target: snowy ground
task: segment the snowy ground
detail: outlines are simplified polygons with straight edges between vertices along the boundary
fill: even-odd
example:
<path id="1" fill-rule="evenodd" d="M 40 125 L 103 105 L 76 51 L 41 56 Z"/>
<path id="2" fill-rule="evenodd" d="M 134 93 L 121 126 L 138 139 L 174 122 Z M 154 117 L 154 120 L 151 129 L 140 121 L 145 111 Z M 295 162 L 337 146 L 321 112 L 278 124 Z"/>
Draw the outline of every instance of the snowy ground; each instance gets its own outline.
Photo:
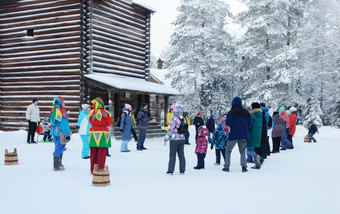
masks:
<path id="1" fill-rule="evenodd" d="M 0 195 L 1 213 L 27 214 L 32 213 L 36 214 L 101 213 L 134 214 L 132 213 L 165 214 L 171 213 L 250 214 L 264 213 L 304 214 L 339 213 L 340 170 L 338 165 L 340 146 L 340 130 L 329 127 L 322 127 L 316 137 L 319 143 L 313 144 L 303 143 L 303 136 L 307 133 L 304 128 L 298 127 L 294 142 L 295 149 L 270 156 L 265 162 L 262 170 L 249 169 L 248 173 L 242 173 L 239 163 L 238 147 L 233 150 L 232 157 L 231 173 L 221 172 L 222 166 L 212 165 L 215 161 L 215 153 L 209 149 L 206 160 L 206 169 L 198 171 L 193 169 L 196 163 L 193 140 L 191 138 L 191 145 L 185 147 L 185 152 L 187 163 L 187 170 L 185 175 L 180 175 L 176 165 L 176 173 L 172 176 L 166 175 L 168 159 L 168 146 L 164 147 L 162 139 L 146 140 L 147 151 L 142 152 L 136 151 L 134 142 L 128 143 L 132 153 L 119 153 L 120 142 L 113 140 L 113 146 L 110 150 L 112 157 L 106 158 L 111 174 L 111 185 L 106 187 L 95 187 L 91 186 L 92 178 L 89 169 L 89 160 L 80 159 L 81 149 L 80 137 L 76 134 L 67 146 L 68 150 L 64 154 L 64 164 L 67 170 L 55 173 L 52 169 L 52 154 L 54 147 L 53 143 L 42 143 L 35 145 L 25 144 L 26 132 L 22 131 L 14 132 L 0 132 Z M 19 160 L 19 165 L 13 166 L 3 166 L 5 147 L 12 151 L 14 147 L 18 148 Z"/>

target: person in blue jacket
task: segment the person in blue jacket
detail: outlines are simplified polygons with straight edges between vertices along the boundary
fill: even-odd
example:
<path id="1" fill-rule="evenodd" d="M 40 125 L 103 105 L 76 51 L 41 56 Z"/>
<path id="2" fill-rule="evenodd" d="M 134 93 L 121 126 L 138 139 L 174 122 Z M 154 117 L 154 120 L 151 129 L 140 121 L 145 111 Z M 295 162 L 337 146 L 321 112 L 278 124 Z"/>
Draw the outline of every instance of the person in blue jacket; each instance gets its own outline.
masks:
<path id="1" fill-rule="evenodd" d="M 131 133 L 134 128 L 132 117 L 132 106 L 129 104 L 125 104 L 125 106 L 122 110 L 121 120 L 120 124 L 121 138 L 121 152 L 130 152 L 130 150 L 128 150 L 128 142 L 130 141 L 131 137 Z"/>
<path id="2" fill-rule="evenodd" d="M 317 126 L 316 126 L 311 120 L 307 126 L 307 129 L 309 129 L 308 135 L 309 137 L 309 141 L 310 143 L 313 139 L 314 142 L 317 142 L 315 138 L 313 136 L 316 132 L 319 133 L 318 130 Z"/>
<path id="3" fill-rule="evenodd" d="M 225 158 L 225 163 L 223 171 L 229 172 L 231 152 L 236 144 L 238 144 L 241 160 L 242 172 L 247 172 L 247 164 L 245 150 L 246 152 L 247 142 L 249 139 L 249 128 L 251 124 L 252 120 L 248 111 L 242 107 L 242 102 L 240 97 L 234 97 L 231 110 L 227 113 L 226 125 L 230 127 L 230 131 L 227 144 Z"/>
<path id="4" fill-rule="evenodd" d="M 80 112 L 77 123 L 78 134 L 80 135 L 83 144 L 82 149 L 82 157 L 83 159 L 87 159 L 90 158 L 89 153 L 90 152 L 89 141 L 90 134 L 89 132 L 91 127 L 92 127 L 90 123 L 89 124 L 89 119 L 88 114 L 91 109 L 91 106 L 88 104 L 84 104 L 82 105 L 82 109 Z"/>
<path id="5" fill-rule="evenodd" d="M 54 159 L 54 170 L 57 171 L 63 170 L 65 169 L 62 163 L 63 152 L 66 144 L 65 139 L 68 141 L 70 140 L 71 132 L 68 119 L 69 117 L 67 113 L 63 108 L 64 103 L 64 99 L 60 96 L 56 98 L 55 98 L 53 103 L 53 107 L 51 111 L 49 116 L 51 128 L 50 134 L 53 135 L 54 145 L 55 143 L 55 149 L 53 153 Z"/>

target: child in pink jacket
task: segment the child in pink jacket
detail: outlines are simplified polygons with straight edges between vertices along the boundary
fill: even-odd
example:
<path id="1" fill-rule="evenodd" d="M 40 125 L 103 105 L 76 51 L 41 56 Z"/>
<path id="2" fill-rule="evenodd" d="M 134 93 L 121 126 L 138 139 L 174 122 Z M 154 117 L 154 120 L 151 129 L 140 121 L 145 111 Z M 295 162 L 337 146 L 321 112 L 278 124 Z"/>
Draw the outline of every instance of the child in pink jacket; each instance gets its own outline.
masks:
<path id="1" fill-rule="evenodd" d="M 204 161 L 207 151 L 208 141 L 206 137 L 207 137 L 209 133 L 208 129 L 201 127 L 198 130 L 198 135 L 196 139 L 196 147 L 195 152 L 197 156 L 197 161 L 198 159 L 197 166 L 193 168 L 195 169 L 204 169 Z"/>

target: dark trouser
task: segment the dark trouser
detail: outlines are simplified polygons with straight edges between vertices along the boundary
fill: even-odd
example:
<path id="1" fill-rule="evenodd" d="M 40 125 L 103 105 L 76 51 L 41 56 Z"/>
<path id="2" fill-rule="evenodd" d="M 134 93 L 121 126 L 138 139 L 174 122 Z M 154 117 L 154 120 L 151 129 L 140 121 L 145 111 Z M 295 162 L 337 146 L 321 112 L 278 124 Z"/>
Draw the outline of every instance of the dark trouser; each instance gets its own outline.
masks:
<path id="1" fill-rule="evenodd" d="M 37 126 L 37 122 L 29 122 L 29 128 L 27 138 L 27 142 L 33 142 L 34 140 L 35 133 Z"/>
<path id="2" fill-rule="evenodd" d="M 205 166 L 204 161 L 206 154 L 204 153 L 196 153 L 197 155 L 197 167 L 200 168 L 204 168 L 204 164 Z"/>
<path id="3" fill-rule="evenodd" d="M 91 164 L 90 169 L 92 174 L 93 173 L 94 165 L 96 164 L 98 165 L 98 169 L 103 169 L 105 168 L 106 156 L 107 152 L 107 148 L 95 147 L 90 147 L 90 158 Z"/>
<path id="4" fill-rule="evenodd" d="M 170 143 L 169 161 L 168 166 L 168 172 L 174 172 L 174 170 L 176 162 L 176 153 L 178 154 L 180 167 L 180 172 L 185 172 L 185 168 L 186 162 L 184 154 L 184 145 L 185 141 L 183 140 L 171 140 Z"/>
<path id="5" fill-rule="evenodd" d="M 288 133 L 287 138 L 291 143 L 293 147 L 293 142 L 292 138 L 293 136 L 289 134 Z"/>
<path id="6" fill-rule="evenodd" d="M 274 137 L 276 138 L 272 138 L 273 142 L 273 152 L 279 152 L 280 145 L 281 139 L 281 137 Z"/>
<path id="7" fill-rule="evenodd" d="M 270 156 L 270 147 L 269 140 L 269 136 L 267 136 L 266 149 L 267 156 Z"/>
<path id="8" fill-rule="evenodd" d="M 227 150 L 223 149 L 215 149 L 216 159 L 216 163 L 220 164 L 221 154 L 222 152 L 222 155 L 225 161 L 225 151 Z"/>
<path id="9" fill-rule="evenodd" d="M 137 135 L 135 129 L 132 129 L 131 131 L 133 135 L 135 142 L 139 141 L 138 140 Z"/>
<path id="10" fill-rule="evenodd" d="M 189 144 L 189 140 L 190 134 L 188 130 L 185 134 L 185 144 Z"/>
<path id="11" fill-rule="evenodd" d="M 144 148 L 144 143 L 146 135 L 146 131 L 148 130 L 144 129 L 140 129 L 139 131 L 139 135 L 137 145 L 137 149 L 141 149 Z"/>
<path id="12" fill-rule="evenodd" d="M 312 140 L 315 142 L 317 142 L 315 138 L 313 137 L 315 133 L 314 134 L 310 133 L 308 134 L 309 138 L 309 142 L 312 142 Z"/>
<path id="13" fill-rule="evenodd" d="M 51 140 L 52 138 L 52 137 L 49 133 L 51 132 L 48 131 L 44 132 L 43 142 L 44 141 L 46 141 L 46 139 Z"/>

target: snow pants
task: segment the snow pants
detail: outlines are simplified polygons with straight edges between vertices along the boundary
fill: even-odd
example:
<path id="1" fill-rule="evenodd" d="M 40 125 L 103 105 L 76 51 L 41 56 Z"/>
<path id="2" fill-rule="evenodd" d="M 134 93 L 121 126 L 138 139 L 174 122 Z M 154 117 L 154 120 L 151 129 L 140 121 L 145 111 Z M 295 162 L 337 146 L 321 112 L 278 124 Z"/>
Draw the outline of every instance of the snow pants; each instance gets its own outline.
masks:
<path id="1" fill-rule="evenodd" d="M 221 154 L 222 152 L 222 155 L 225 161 L 225 151 L 227 150 L 223 149 L 215 149 L 216 159 L 216 163 L 220 164 Z"/>
<path id="2" fill-rule="evenodd" d="M 60 144 L 60 136 L 53 136 L 55 147 L 55 151 L 54 149 L 53 156 L 56 157 L 60 157 L 60 155 L 62 155 L 65 148 L 66 144 Z"/>
<path id="3" fill-rule="evenodd" d="M 273 142 L 273 152 L 274 152 L 278 153 L 279 151 L 280 146 L 280 142 L 282 138 L 283 137 L 274 137 L 276 138 L 272 138 Z M 282 144 L 282 149 L 286 149 L 287 148 L 283 146 L 283 142 Z"/>
<path id="4" fill-rule="evenodd" d="M 89 137 L 91 136 L 87 135 L 80 135 L 82 142 L 83 146 L 82 144 L 82 158 L 88 157 L 89 155 L 90 150 L 89 143 Z"/>
<path id="5" fill-rule="evenodd" d="M 106 156 L 107 152 L 107 148 L 105 147 L 90 147 L 90 153 L 91 169 L 90 167 L 91 173 L 93 173 L 94 165 L 96 164 L 98 165 L 98 169 L 103 169 L 105 168 Z"/>
<path id="6" fill-rule="evenodd" d="M 197 166 L 198 168 L 202 168 L 203 169 L 205 165 L 204 158 L 205 160 L 206 154 L 204 153 L 196 153 L 197 157 Z"/>
<path id="7" fill-rule="evenodd" d="M 128 151 L 128 142 L 130 141 L 126 140 L 122 140 L 121 143 L 121 150 L 119 151 L 124 152 Z"/>
<path id="8" fill-rule="evenodd" d="M 185 172 L 186 160 L 185 161 L 184 150 L 184 145 L 185 141 L 183 140 L 171 140 L 170 143 L 169 161 L 168 166 L 168 172 L 174 172 L 174 170 L 176 162 L 176 154 L 178 154 L 180 167 L 180 172 Z"/>
<path id="9" fill-rule="evenodd" d="M 137 149 L 141 149 L 144 148 L 144 144 L 146 135 L 146 131 L 148 130 L 145 129 L 139 129 L 139 136 L 138 138 Z"/>

